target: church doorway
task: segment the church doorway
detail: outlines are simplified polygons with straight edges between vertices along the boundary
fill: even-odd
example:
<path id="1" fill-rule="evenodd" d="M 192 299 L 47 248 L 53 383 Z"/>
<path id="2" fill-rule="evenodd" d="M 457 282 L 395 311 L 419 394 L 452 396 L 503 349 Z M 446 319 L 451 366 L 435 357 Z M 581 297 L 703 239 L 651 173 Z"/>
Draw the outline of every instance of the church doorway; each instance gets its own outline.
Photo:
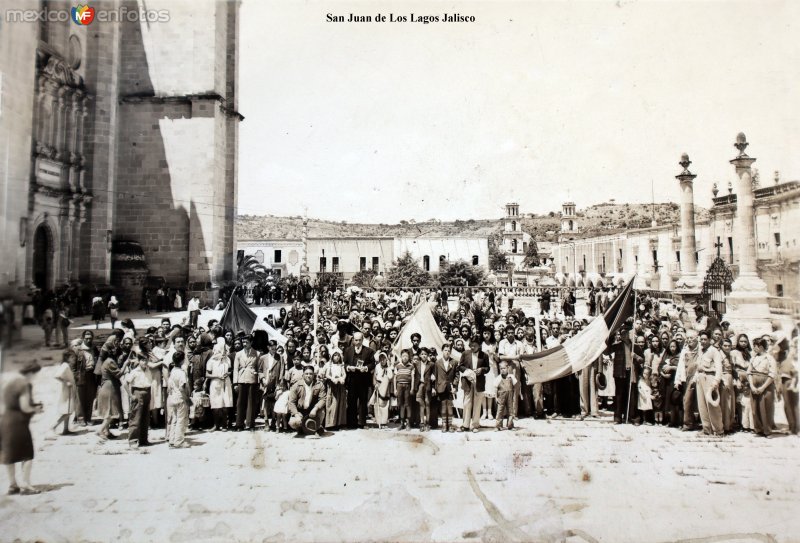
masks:
<path id="1" fill-rule="evenodd" d="M 35 230 L 33 242 L 33 282 L 36 287 L 46 290 L 52 288 L 52 281 L 53 237 L 49 227 L 43 224 Z"/>

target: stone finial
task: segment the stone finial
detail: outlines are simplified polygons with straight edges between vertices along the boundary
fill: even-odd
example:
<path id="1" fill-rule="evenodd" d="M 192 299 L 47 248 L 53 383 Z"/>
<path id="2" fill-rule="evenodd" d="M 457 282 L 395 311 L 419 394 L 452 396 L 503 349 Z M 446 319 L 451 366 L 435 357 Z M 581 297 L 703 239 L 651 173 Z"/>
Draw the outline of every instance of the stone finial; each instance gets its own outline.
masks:
<path id="1" fill-rule="evenodd" d="M 691 162 L 687 153 L 683 153 L 681 156 L 681 161 L 680 159 L 679 165 L 685 170 L 681 173 L 687 174 L 691 173 L 688 171 L 689 164 L 690 166 L 692 162 Z"/>
<path id="2" fill-rule="evenodd" d="M 745 154 L 745 150 L 749 144 L 746 140 L 746 135 L 741 131 L 736 137 L 736 142 L 734 146 L 739 152 L 739 157 L 748 156 Z"/>
<path id="3" fill-rule="evenodd" d="M 780 182 L 780 173 L 777 169 L 775 172 L 774 170 L 774 181 L 775 185 L 778 185 Z"/>
<path id="4" fill-rule="evenodd" d="M 728 184 L 728 190 L 729 194 L 732 194 L 733 190 L 733 186 L 731 181 L 729 179 Z"/>
<path id="5" fill-rule="evenodd" d="M 712 196 L 716 198 L 719 191 L 718 188 L 718 186 L 716 182 L 714 182 L 712 188 Z"/>
<path id="6" fill-rule="evenodd" d="M 752 181 L 752 185 L 753 189 L 756 189 L 760 187 L 760 176 L 759 172 L 757 168 L 753 168 Z"/>

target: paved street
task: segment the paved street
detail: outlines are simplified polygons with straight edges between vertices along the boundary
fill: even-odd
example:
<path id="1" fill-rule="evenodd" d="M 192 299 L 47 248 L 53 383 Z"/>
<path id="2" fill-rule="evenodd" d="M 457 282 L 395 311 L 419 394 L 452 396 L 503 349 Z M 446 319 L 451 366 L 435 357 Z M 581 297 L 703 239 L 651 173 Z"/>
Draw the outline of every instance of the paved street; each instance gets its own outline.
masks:
<path id="1" fill-rule="evenodd" d="M 130 452 L 124 439 L 101 444 L 91 431 L 68 437 L 49 436 L 45 428 L 52 419 L 56 388 L 52 367 L 43 369 L 34 384 L 37 399 L 47 404 L 47 412 L 33 419 L 36 453 L 33 482 L 46 492 L 35 496 L 0 496 L 0 540 L 90 541 L 333 541 L 340 540 L 605 541 L 797 541 L 800 528 L 798 484 L 800 439 L 784 436 L 766 440 L 742 433 L 721 439 L 656 427 L 615 426 L 607 420 L 522 421 L 517 432 L 496 432 L 488 427 L 476 435 L 385 431 L 345 431 L 318 439 L 294 438 L 291 434 L 207 433 L 190 435 L 191 449 L 171 450 L 163 443 L 163 430 L 153 432 L 154 446 Z"/>

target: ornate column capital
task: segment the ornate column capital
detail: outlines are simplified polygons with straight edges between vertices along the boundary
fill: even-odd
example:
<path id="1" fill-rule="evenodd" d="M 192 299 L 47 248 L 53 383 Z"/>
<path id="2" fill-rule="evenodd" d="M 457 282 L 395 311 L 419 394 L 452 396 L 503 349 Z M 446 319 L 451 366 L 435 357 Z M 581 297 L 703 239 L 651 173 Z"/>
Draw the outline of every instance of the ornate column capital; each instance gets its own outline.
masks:
<path id="1" fill-rule="evenodd" d="M 680 160 L 679 164 L 683 169 L 683 171 L 675 177 L 680 181 L 681 186 L 687 184 L 691 184 L 696 177 L 696 175 L 691 173 L 688 168 L 692 164 L 687 153 L 683 153 Z"/>
<path id="2" fill-rule="evenodd" d="M 746 140 L 746 135 L 741 131 L 737 136 L 734 146 L 739 152 L 738 156 L 729 162 L 735 166 L 737 174 L 741 176 L 744 171 L 749 171 L 752 164 L 757 159 L 748 156 L 745 151 L 749 144 Z"/>

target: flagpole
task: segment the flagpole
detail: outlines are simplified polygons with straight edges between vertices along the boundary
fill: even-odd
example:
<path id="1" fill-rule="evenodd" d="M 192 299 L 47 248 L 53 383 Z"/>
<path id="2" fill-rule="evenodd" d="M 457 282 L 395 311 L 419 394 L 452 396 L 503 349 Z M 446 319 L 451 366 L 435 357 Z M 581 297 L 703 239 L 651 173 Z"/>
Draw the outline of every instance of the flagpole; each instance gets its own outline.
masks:
<path id="1" fill-rule="evenodd" d="M 633 353 L 633 338 L 631 338 L 632 342 L 631 351 L 631 368 L 629 376 L 628 395 L 626 413 L 626 418 L 625 422 L 628 423 L 629 421 L 630 409 L 630 400 L 632 383 L 633 374 L 634 370 Z M 634 305 L 633 316 L 634 324 L 636 319 L 636 312 L 638 307 L 637 303 L 636 292 L 635 288 L 632 288 L 633 292 L 633 297 Z M 635 276 L 631 279 L 632 283 L 635 279 Z M 631 332 L 626 330 L 626 334 Z"/>

